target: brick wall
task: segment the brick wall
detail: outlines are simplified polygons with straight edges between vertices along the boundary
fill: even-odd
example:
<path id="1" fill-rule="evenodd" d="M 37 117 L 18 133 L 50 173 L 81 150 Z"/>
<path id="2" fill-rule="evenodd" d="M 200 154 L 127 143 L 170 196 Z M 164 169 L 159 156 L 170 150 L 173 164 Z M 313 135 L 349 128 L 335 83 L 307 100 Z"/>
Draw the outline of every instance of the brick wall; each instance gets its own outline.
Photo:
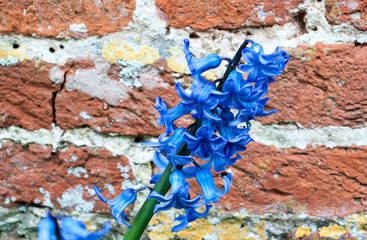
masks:
<path id="1" fill-rule="evenodd" d="M 367 239 L 367 74 L 367 2 L 360 0 L 338 1 L 330 0 L 252 1 L 228 0 L 167 0 L 23 1 L 0 1 L 0 207 L 0 236 L 5 239 L 35 238 L 35 228 L 49 208 L 62 212 L 66 211 L 91 224 L 91 228 L 110 219 L 107 207 L 98 201 L 91 188 L 97 184 L 108 198 L 112 198 L 128 187 L 147 184 L 154 170 L 151 161 L 153 150 L 140 147 L 140 142 L 156 138 L 164 129 L 156 123 L 155 97 L 160 96 L 172 106 L 179 102 L 173 85 L 179 80 L 188 88 L 192 80 L 183 53 L 183 38 L 190 38 L 193 52 L 199 57 L 212 53 L 232 57 L 240 43 L 247 37 L 263 45 L 267 52 L 273 51 L 276 46 L 281 45 L 291 56 L 283 75 L 276 78 L 277 83 L 270 85 L 268 107 L 280 112 L 261 119 L 254 125 L 251 133 L 256 142 L 250 144 L 239 162 L 231 168 L 234 179 L 233 187 L 228 195 L 219 201 L 209 218 L 192 223 L 192 227 L 175 235 L 169 231 L 174 213 L 157 214 L 145 235 L 150 239 L 167 239 L 177 237 L 184 239 L 353 239 Z M 220 78 L 224 71 L 223 67 L 206 75 L 211 79 Z M 108 238 L 115 239 L 126 231 L 116 227 Z M 140 197 L 132 211 L 136 211 L 144 196 Z M 191 122 L 187 117 L 179 123 L 184 126 Z"/>

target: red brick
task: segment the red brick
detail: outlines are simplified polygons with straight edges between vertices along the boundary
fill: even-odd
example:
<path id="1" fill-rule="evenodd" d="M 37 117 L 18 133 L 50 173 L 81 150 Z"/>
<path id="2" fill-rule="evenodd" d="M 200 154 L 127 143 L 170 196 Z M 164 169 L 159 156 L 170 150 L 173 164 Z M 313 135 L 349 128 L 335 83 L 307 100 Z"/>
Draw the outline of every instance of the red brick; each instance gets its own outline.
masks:
<path id="1" fill-rule="evenodd" d="M 126 0 L 120 1 L 116 0 L 104 1 L 93 1 L 89 0 L 73 1 L 62 0 L 60 1 L 29 1 L 17 0 L 15 1 L 0 1 L 0 18 L 3 22 L 0 26 L 0 34 L 7 34 L 12 32 L 16 34 L 30 35 L 35 34 L 39 36 L 46 37 L 62 38 L 68 36 L 80 38 L 94 35 L 98 35 L 102 36 L 106 34 L 121 31 L 132 19 L 132 15 L 135 8 L 135 0 Z M 73 32 L 68 28 L 73 24 L 85 24 L 87 32 Z"/>
<path id="2" fill-rule="evenodd" d="M 336 148 L 330 149 L 323 147 L 309 147 L 303 150 L 297 149 L 278 149 L 257 143 L 250 143 L 247 150 L 242 155 L 242 159 L 237 162 L 232 169 L 233 183 L 230 192 L 218 203 L 232 211 L 243 208 L 252 213 L 262 213 L 279 212 L 294 213 L 303 212 L 322 217 L 331 217 L 342 216 L 367 210 L 367 192 L 366 165 L 367 147 Z"/>
<path id="3" fill-rule="evenodd" d="M 53 112 L 52 105 L 53 93 L 57 92 L 61 87 L 61 84 L 56 84 L 50 80 L 50 70 L 54 65 L 42 62 L 38 63 L 30 60 L 27 60 L 17 64 L 3 67 L 0 64 L 0 127 L 18 126 L 30 130 L 34 130 L 42 128 L 51 129 L 51 125 L 53 118 Z"/>
<path id="4" fill-rule="evenodd" d="M 285 239 L 290 240 L 328 240 L 333 238 L 327 237 L 321 237 L 319 233 L 318 232 L 312 233 L 312 234 L 308 236 L 304 235 L 304 236 L 300 238 L 299 236 L 297 239 L 296 235 L 296 231 L 295 229 L 292 233 L 288 234 L 287 238 Z M 338 239 L 349 240 L 358 240 L 358 238 L 356 237 L 352 237 L 350 233 L 348 232 L 344 234 L 341 234 Z M 322 229 L 322 227 L 318 228 L 321 229 Z"/>
<path id="5" fill-rule="evenodd" d="M 156 4 L 160 11 L 159 13 L 162 17 L 170 26 L 180 28 L 185 28 L 188 26 L 194 29 L 201 30 L 206 30 L 211 28 L 228 29 L 235 29 L 240 27 L 249 26 L 254 27 L 274 25 L 276 24 L 281 25 L 290 22 L 297 13 L 297 6 L 305 1 L 299 0 L 293 0 L 285 2 L 281 1 L 262 1 L 256 0 L 246 1 L 240 0 L 228 1 L 216 0 L 212 1 L 178 0 L 157 0 Z M 294 10 L 294 14 L 289 10 Z"/>
<path id="6" fill-rule="evenodd" d="M 169 107 L 173 107 L 180 101 L 175 91 L 173 77 L 167 68 L 166 63 L 163 59 L 157 61 L 154 65 L 146 67 L 139 72 L 139 81 L 144 85 L 140 88 L 130 88 L 119 82 L 120 77 L 118 75 L 122 68 L 121 66 L 113 65 L 101 72 L 98 71 L 94 61 L 101 61 L 105 64 L 110 65 L 102 58 L 96 59 L 76 59 L 71 70 L 67 73 L 65 87 L 57 96 L 56 101 L 56 119 L 59 126 L 64 129 L 68 129 L 89 126 L 98 132 L 114 132 L 130 135 L 145 134 L 158 136 L 165 129 L 157 124 L 158 113 L 155 109 L 155 96 L 161 96 L 163 100 L 168 102 Z M 97 80 L 91 83 L 83 86 L 83 82 L 90 82 L 90 78 L 96 75 L 101 75 L 106 82 L 100 85 Z M 68 82 L 73 81 L 77 89 L 79 84 L 81 88 L 74 90 L 68 89 Z M 182 126 L 188 126 L 191 121 L 181 120 Z M 100 97 L 92 96 L 95 89 L 101 93 Z M 83 118 L 81 113 L 85 113 L 89 116 Z M 164 67 L 161 71 L 157 70 L 158 67 Z M 88 70 L 90 70 L 92 75 L 89 75 Z M 84 75 L 79 73 L 84 70 Z M 103 97 L 107 99 L 100 99 Z"/>
<path id="7" fill-rule="evenodd" d="M 326 45 L 319 43 L 313 47 L 309 46 L 300 46 L 296 49 L 288 49 L 291 58 L 285 70 L 281 76 L 276 77 L 277 82 L 270 85 L 269 90 L 269 97 L 268 108 L 276 109 L 280 112 L 264 118 L 258 118 L 261 122 L 266 124 L 275 123 L 284 123 L 296 121 L 307 127 L 334 125 L 332 126 L 346 126 L 354 128 L 366 126 L 367 120 L 367 99 L 366 95 L 367 91 L 367 67 L 367 46 L 363 45 L 357 46 L 353 44 L 348 44 Z"/>
<path id="8" fill-rule="evenodd" d="M 101 190 L 106 197 L 111 199 L 117 196 L 121 191 L 121 183 L 125 180 L 121 177 L 121 173 L 117 166 L 118 162 L 123 166 L 130 166 L 128 159 L 124 156 L 114 156 L 106 150 L 100 151 L 96 151 L 86 147 L 79 147 L 69 146 L 69 148 L 60 152 L 53 153 L 50 146 L 46 147 L 36 144 L 31 144 L 27 147 L 23 147 L 17 143 L 11 142 L 5 142 L 0 150 L 0 156 L 2 160 L 0 164 L 0 204 L 7 207 L 12 206 L 19 206 L 25 204 L 34 204 L 34 200 L 38 199 L 44 202 L 44 195 L 40 191 L 41 187 L 50 193 L 51 201 L 56 208 L 60 208 L 57 198 L 62 198 L 62 194 L 71 188 L 74 188 L 79 185 L 93 187 L 93 185 L 99 186 Z M 83 189 L 83 199 L 87 201 L 95 201 L 94 211 L 99 212 L 108 212 L 107 206 Z M 68 170 L 72 167 L 81 167 L 87 170 L 88 174 L 88 178 L 84 178 L 84 173 L 78 177 L 72 174 L 68 175 Z M 103 186 L 106 184 L 111 184 L 115 190 L 115 195 L 113 195 Z M 5 204 L 6 198 L 16 197 L 16 201 Z M 128 174 L 130 180 L 135 179 L 131 171 Z"/>
<path id="9" fill-rule="evenodd" d="M 362 0 L 337 1 L 335 0 L 326 0 L 325 5 L 326 12 L 325 13 L 326 18 L 330 24 L 337 25 L 347 22 L 351 23 L 355 27 L 359 30 L 363 31 L 367 31 L 367 2 Z"/>

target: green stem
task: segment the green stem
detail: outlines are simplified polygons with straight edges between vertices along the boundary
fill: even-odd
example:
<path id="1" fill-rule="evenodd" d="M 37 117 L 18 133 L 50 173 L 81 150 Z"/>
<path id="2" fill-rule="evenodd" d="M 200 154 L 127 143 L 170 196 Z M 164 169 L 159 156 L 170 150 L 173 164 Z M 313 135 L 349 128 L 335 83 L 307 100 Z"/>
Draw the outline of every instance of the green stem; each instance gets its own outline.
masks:
<path id="1" fill-rule="evenodd" d="M 134 240 L 139 239 L 145 230 L 149 222 L 153 215 L 154 206 L 159 202 L 154 199 L 146 199 L 135 218 L 131 228 L 128 230 L 123 239 L 126 240 Z M 164 196 L 170 188 L 169 177 L 173 169 L 173 167 L 170 163 L 166 168 L 161 177 L 155 186 L 154 191 L 155 191 Z"/>
<path id="2" fill-rule="evenodd" d="M 124 236 L 123 240 L 135 240 L 140 239 L 152 217 L 154 208 L 158 201 L 154 199 L 146 199 L 143 205 L 140 209 L 133 222 L 131 227 Z M 162 195 L 165 195 L 168 191 L 170 187 L 169 177 L 174 169 L 170 163 L 166 168 L 159 180 L 156 184 L 153 190 Z M 221 92 L 224 82 L 227 78 L 230 73 L 238 63 L 241 57 L 241 53 L 248 43 L 246 39 L 236 53 L 232 61 L 228 66 L 224 75 L 223 79 L 216 89 Z M 187 144 L 186 142 L 182 145 L 181 145 L 176 155 L 187 156 L 191 153 L 187 148 Z M 202 119 L 197 119 L 194 126 L 190 130 L 190 134 L 195 135 L 197 131 L 201 125 Z M 178 169 L 182 168 L 182 166 L 177 166 Z"/>
<path id="3" fill-rule="evenodd" d="M 242 44 L 240 47 L 237 51 L 233 59 L 232 60 L 231 64 L 229 64 L 225 72 L 223 79 L 220 83 L 217 88 L 218 91 L 222 91 L 223 85 L 225 81 L 229 75 L 235 68 L 238 64 L 240 60 L 242 55 L 241 56 L 242 51 L 247 45 L 249 43 L 246 39 Z"/>

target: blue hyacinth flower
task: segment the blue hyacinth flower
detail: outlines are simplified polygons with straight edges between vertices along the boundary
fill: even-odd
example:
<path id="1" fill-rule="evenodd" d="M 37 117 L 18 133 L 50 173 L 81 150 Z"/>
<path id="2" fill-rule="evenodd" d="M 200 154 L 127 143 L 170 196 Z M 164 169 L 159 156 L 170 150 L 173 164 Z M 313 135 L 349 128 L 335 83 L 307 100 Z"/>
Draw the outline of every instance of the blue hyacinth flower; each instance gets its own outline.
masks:
<path id="1" fill-rule="evenodd" d="M 137 196 L 137 192 L 148 189 L 147 187 L 143 187 L 138 189 L 134 189 L 130 188 L 124 190 L 119 196 L 112 200 L 107 199 L 102 196 L 101 192 L 97 186 L 93 186 L 94 189 L 96 193 L 100 200 L 107 204 L 111 209 L 112 210 L 112 214 L 115 219 L 119 224 L 123 224 L 129 227 L 130 228 L 131 226 L 124 221 L 129 221 L 129 218 L 126 217 L 123 212 L 127 206 L 134 202 L 135 201 Z"/>
<path id="2" fill-rule="evenodd" d="M 206 205 L 206 209 L 203 213 L 199 213 L 192 208 L 186 208 L 185 211 L 185 216 L 183 215 L 181 215 L 174 220 L 177 221 L 182 222 L 171 229 L 171 231 L 176 232 L 180 231 L 186 228 L 188 224 L 189 223 L 196 220 L 196 219 L 205 217 L 209 212 L 209 211 L 212 206 L 213 205 Z"/>
<path id="3" fill-rule="evenodd" d="M 205 57 L 199 58 L 195 58 L 192 53 L 189 49 L 189 45 L 190 43 L 188 39 L 184 39 L 184 50 L 189 68 L 192 74 L 194 81 L 194 85 L 200 86 L 198 85 L 202 84 L 206 84 L 206 80 L 200 75 L 204 72 L 210 69 L 213 69 L 218 67 L 221 63 L 221 59 L 218 55 L 214 54 L 211 54 Z"/>
<path id="4" fill-rule="evenodd" d="M 159 138 L 159 142 L 158 143 L 152 142 L 145 142 L 140 145 L 147 147 L 155 148 L 159 149 L 160 152 L 166 154 L 172 154 L 172 155 L 176 154 L 176 153 L 178 149 L 184 142 L 182 138 L 182 134 L 186 131 L 185 128 L 182 127 L 180 128 L 175 129 L 171 136 L 170 136 L 165 140 L 162 139 L 164 138 Z"/>
<path id="5" fill-rule="evenodd" d="M 153 191 L 148 198 L 153 198 L 162 203 L 156 205 L 154 209 L 154 213 L 161 211 L 167 211 L 173 207 L 177 209 L 188 208 L 186 207 L 196 208 L 200 207 L 204 202 L 200 202 L 202 195 L 200 194 L 196 197 L 194 199 L 190 199 L 189 190 L 189 186 L 188 182 L 185 182 L 185 178 L 183 172 L 176 169 L 170 176 L 169 180 L 171 185 L 171 194 L 169 197 L 165 197 L 158 193 Z"/>
<path id="6" fill-rule="evenodd" d="M 223 86 L 223 93 L 216 93 L 216 95 L 220 100 L 220 105 L 225 106 L 235 109 L 243 109 L 247 108 L 250 104 L 259 99 L 265 94 L 266 94 L 267 88 L 263 89 L 264 88 L 254 88 L 253 85 L 243 80 L 240 72 L 233 70 L 229 75 Z"/>
<path id="7" fill-rule="evenodd" d="M 74 219 L 70 217 L 66 217 L 62 219 L 61 226 L 61 233 L 62 239 L 67 240 L 96 240 L 100 239 L 106 235 L 110 231 L 112 227 L 111 223 L 108 222 L 104 224 L 103 228 L 101 230 L 92 232 L 88 231 L 84 223 L 80 221 Z"/>
<path id="8" fill-rule="evenodd" d="M 252 44 L 251 48 L 246 48 L 242 50 L 242 56 L 246 63 L 247 64 L 240 64 L 239 69 L 245 72 L 250 73 L 247 80 L 251 82 L 256 82 L 258 78 L 270 76 L 276 76 L 281 74 L 284 68 L 289 60 L 289 56 L 281 47 L 277 47 L 275 53 L 266 55 L 263 50 L 263 48 L 260 44 Z"/>
<path id="9" fill-rule="evenodd" d="M 226 140 L 222 137 L 214 134 L 214 130 L 215 130 L 209 122 L 203 121 L 203 125 L 198 129 L 195 136 L 192 135 L 187 131 L 183 133 L 183 138 L 187 143 L 187 147 L 190 151 L 192 155 L 196 155 L 203 160 L 206 160 L 210 158 L 211 154 L 217 150 L 222 148 L 226 144 Z"/>
<path id="10" fill-rule="evenodd" d="M 204 119 L 204 118 L 219 122 L 222 120 L 216 115 L 211 111 L 218 106 L 219 100 L 216 96 L 222 93 L 217 91 L 214 83 L 208 82 L 205 83 L 201 86 L 193 87 L 190 95 L 184 89 L 179 81 L 176 85 L 176 89 L 177 93 L 182 100 L 181 103 L 187 110 L 194 111 L 197 118 Z"/>
<path id="11" fill-rule="evenodd" d="M 226 158 L 230 158 L 231 157 L 238 152 L 241 152 L 245 150 L 248 143 L 253 140 L 248 133 L 250 130 L 251 124 L 247 124 L 246 128 L 239 128 L 236 126 L 232 126 L 231 124 L 235 119 L 233 114 L 228 107 L 223 109 L 225 111 L 220 111 L 223 122 L 217 126 L 218 131 L 222 137 L 227 141 L 223 148 L 216 152 L 217 154 L 222 156 Z"/>
<path id="12" fill-rule="evenodd" d="M 161 170 L 165 170 L 167 166 L 170 161 L 163 155 L 160 152 L 156 151 L 153 156 L 153 161 L 156 166 Z M 193 160 L 191 156 L 185 158 L 185 156 L 175 156 L 173 157 L 174 165 L 182 165 L 182 166 L 190 164 Z M 161 172 L 156 174 L 155 174 L 151 179 L 149 183 L 152 184 L 153 184 L 157 183 L 162 174 Z M 184 159 L 182 161 L 178 161 L 177 159 L 181 160 L 182 159 Z M 186 160 L 189 159 L 189 161 Z M 180 158 L 178 157 L 181 157 L 181 159 Z"/>
<path id="13" fill-rule="evenodd" d="M 175 108 L 168 109 L 166 102 L 163 101 L 160 97 L 156 97 L 156 110 L 160 113 L 160 117 L 157 121 L 159 125 L 162 125 L 166 127 L 166 134 L 169 134 L 177 128 L 174 124 L 174 121 L 182 116 L 187 114 L 191 112 L 191 110 L 187 110 L 189 109 L 183 107 L 182 104 L 178 104 Z"/>
<path id="14" fill-rule="evenodd" d="M 184 156 L 176 155 L 176 154 L 180 147 L 184 143 L 184 139 L 182 138 L 182 134 L 186 131 L 185 128 L 177 128 L 170 137 L 163 141 L 159 138 L 160 142 L 158 143 L 150 142 L 146 142 L 142 143 L 142 146 L 150 147 L 159 149 L 161 153 L 167 154 L 167 159 L 171 162 L 173 166 L 182 165 L 187 165 L 191 163 L 192 161 L 192 157 L 190 156 Z"/>
<path id="15" fill-rule="evenodd" d="M 161 170 L 164 171 L 169 163 L 169 160 L 163 155 L 157 151 L 156 151 L 154 155 L 153 156 L 153 161 L 156 166 Z M 181 171 L 184 175 L 185 179 L 190 178 L 194 178 L 196 175 L 197 167 L 195 166 L 189 166 L 187 167 L 183 167 L 181 170 Z M 153 184 L 157 183 L 162 174 L 162 172 L 156 174 L 151 178 L 150 183 Z M 210 168 L 211 165 L 209 163 L 205 163 L 207 164 L 200 165 L 201 167 Z"/>
<path id="16" fill-rule="evenodd" d="M 38 235 L 38 240 L 56 240 L 60 238 L 60 236 L 57 236 L 60 234 L 58 225 L 57 220 L 55 217 L 53 217 L 51 213 L 48 213 L 46 217 L 42 219 L 38 225 L 37 229 Z"/>
<path id="17" fill-rule="evenodd" d="M 223 179 L 224 187 L 222 190 L 218 190 L 214 181 L 213 175 L 210 170 L 203 168 L 201 168 L 197 170 L 196 174 L 196 178 L 202 190 L 204 196 L 204 200 L 205 204 L 214 203 L 215 203 L 230 190 L 232 182 L 232 176 L 229 172 L 226 176 L 223 176 Z"/>
<path id="18" fill-rule="evenodd" d="M 253 104 L 252 104 L 251 108 L 247 109 L 244 110 L 238 113 L 235 118 L 230 124 L 232 126 L 236 126 L 242 122 L 246 122 L 247 123 L 251 120 L 255 119 L 255 116 L 261 117 L 270 115 L 278 112 L 279 111 L 275 110 L 264 111 L 264 107 L 269 99 L 270 98 L 263 98 L 265 99 L 260 99 Z"/>

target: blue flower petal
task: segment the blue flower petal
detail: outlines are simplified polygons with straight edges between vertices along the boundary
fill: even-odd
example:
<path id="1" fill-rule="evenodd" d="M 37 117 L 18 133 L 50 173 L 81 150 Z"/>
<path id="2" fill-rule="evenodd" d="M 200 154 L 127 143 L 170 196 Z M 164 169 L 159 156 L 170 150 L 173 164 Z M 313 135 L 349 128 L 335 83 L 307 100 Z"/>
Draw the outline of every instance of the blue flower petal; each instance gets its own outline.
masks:
<path id="1" fill-rule="evenodd" d="M 289 55 L 279 47 L 277 47 L 275 53 L 267 55 L 263 53 L 263 47 L 259 44 L 252 44 L 251 48 L 247 48 L 243 49 L 242 53 L 242 57 L 243 57 L 247 64 L 240 64 L 239 69 L 246 72 L 249 72 L 248 78 L 247 80 L 251 82 L 256 82 L 260 78 L 270 76 L 276 76 L 281 74 L 284 68 L 289 60 Z"/>
<path id="2" fill-rule="evenodd" d="M 163 172 L 159 173 L 158 173 L 154 175 L 153 176 L 150 181 L 149 183 L 152 184 L 156 184 L 159 180 L 163 173 Z"/>
<path id="3" fill-rule="evenodd" d="M 119 224 L 123 224 L 129 227 L 130 228 L 131 226 L 124 221 L 129 221 L 129 219 L 125 216 L 123 212 L 127 206 L 134 202 L 135 201 L 137 196 L 136 194 L 136 190 L 135 190 L 131 188 L 126 189 L 116 198 L 112 200 L 109 200 L 103 197 L 98 187 L 97 186 L 93 186 L 94 189 L 97 195 L 100 199 L 102 201 L 106 203 L 111 208 L 112 212 L 112 214 L 115 219 Z"/>
<path id="4" fill-rule="evenodd" d="M 198 82 L 194 84 L 205 84 L 205 79 L 203 82 L 203 78 L 200 78 L 200 74 L 210 69 L 216 68 L 220 65 L 221 61 L 221 59 L 218 55 L 214 54 L 211 54 L 205 57 L 201 58 L 195 58 L 192 53 L 189 49 L 189 45 L 190 43 L 188 39 L 184 39 L 184 49 L 186 57 L 187 62 L 194 79 L 194 81 Z"/>
<path id="5" fill-rule="evenodd" d="M 202 213 L 200 213 L 196 211 L 192 208 L 186 208 L 185 211 L 186 215 L 185 216 L 181 215 L 177 218 L 174 220 L 179 221 L 181 221 L 181 223 L 175 226 L 171 229 L 171 231 L 176 232 L 180 231 L 186 228 L 189 222 L 195 221 L 196 219 L 205 217 L 209 212 L 209 211 L 212 206 L 213 205 L 206 205 L 206 210 Z"/>
<path id="6" fill-rule="evenodd" d="M 165 170 L 167 166 L 169 163 L 169 162 L 165 156 L 160 153 L 161 152 L 156 151 L 153 156 L 153 161 L 156 166 L 161 170 Z"/>
<path id="7" fill-rule="evenodd" d="M 48 212 L 48 216 L 42 219 L 39 223 L 37 228 L 38 236 L 37 240 L 57 240 L 57 220 L 49 213 Z"/>
<path id="8" fill-rule="evenodd" d="M 179 104 L 175 107 L 171 109 L 167 109 L 167 105 L 160 97 L 156 97 L 156 103 L 157 107 L 156 108 L 160 114 L 161 116 L 159 117 L 157 121 L 159 125 L 162 125 L 166 127 L 166 134 L 168 134 L 175 130 L 177 128 L 174 124 L 174 121 L 182 116 L 187 114 L 191 112 L 192 109 L 185 108 L 182 104 Z"/>
<path id="9" fill-rule="evenodd" d="M 181 171 L 176 169 L 176 170 L 171 173 L 169 179 L 171 186 L 171 195 L 175 195 L 180 189 L 180 188 L 185 181 L 185 178 L 182 172 Z"/>
<path id="10" fill-rule="evenodd" d="M 232 178 L 231 174 L 227 174 L 229 175 L 223 177 L 224 187 L 223 189 L 219 191 L 215 183 L 213 178 L 213 174 L 208 169 L 200 168 L 202 169 L 198 169 L 196 174 L 196 178 L 202 190 L 204 197 L 205 204 L 214 203 L 215 203 L 224 195 L 229 191 L 231 185 L 232 179 Z"/>

